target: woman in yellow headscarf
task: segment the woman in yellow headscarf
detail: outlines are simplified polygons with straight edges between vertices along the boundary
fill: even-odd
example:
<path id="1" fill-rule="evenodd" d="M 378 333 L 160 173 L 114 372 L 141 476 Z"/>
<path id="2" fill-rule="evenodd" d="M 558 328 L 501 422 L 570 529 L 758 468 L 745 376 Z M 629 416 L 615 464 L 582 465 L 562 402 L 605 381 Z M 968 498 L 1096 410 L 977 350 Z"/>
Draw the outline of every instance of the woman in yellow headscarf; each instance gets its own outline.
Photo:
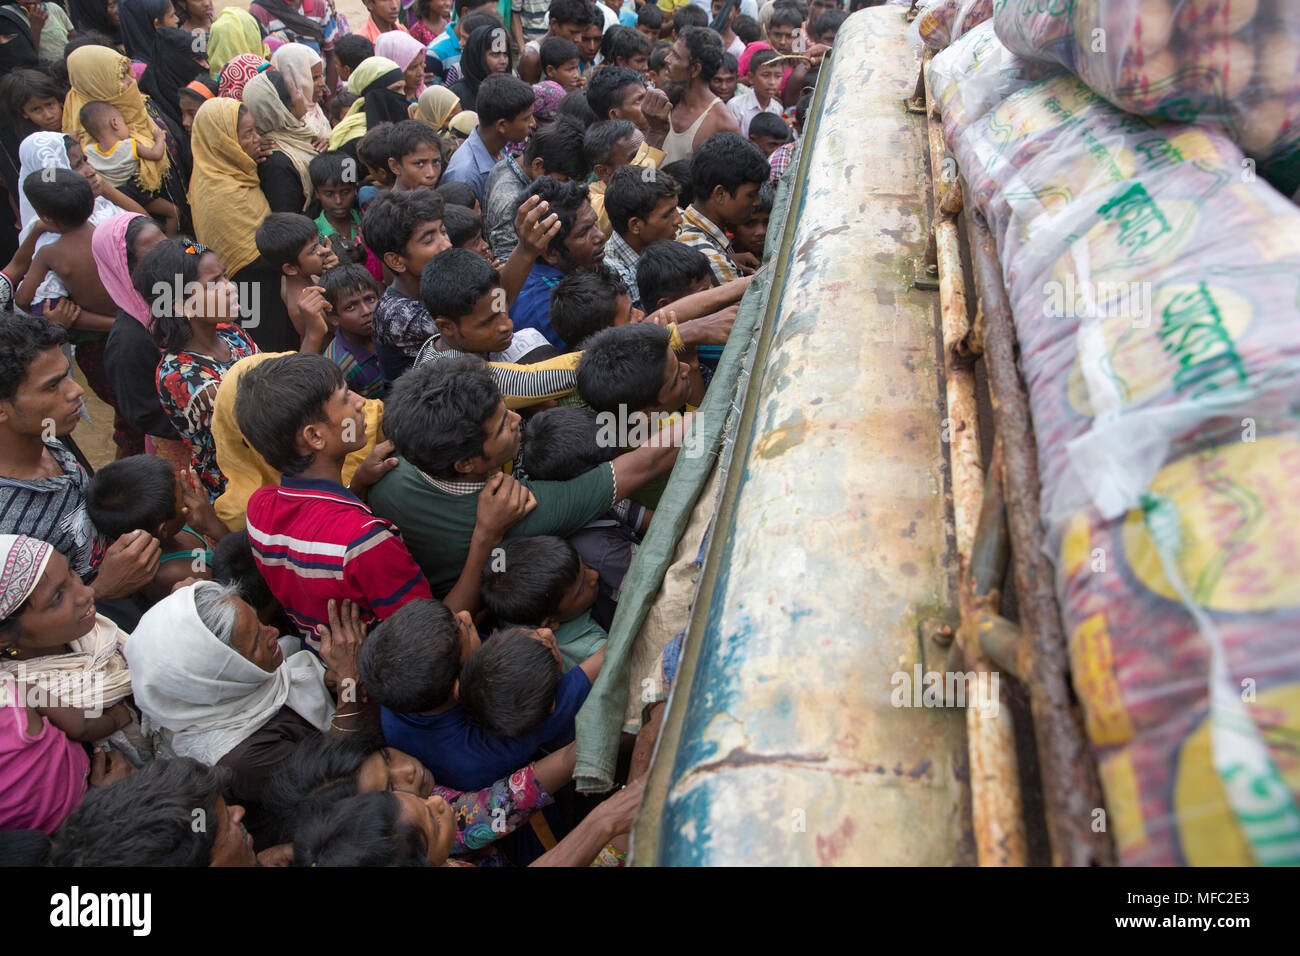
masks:
<path id="1" fill-rule="evenodd" d="M 426 88 L 420 95 L 416 106 L 411 116 L 429 125 L 439 132 L 445 132 L 452 118 L 461 111 L 462 105 L 457 95 L 447 87 L 439 85 Z"/>
<path id="2" fill-rule="evenodd" d="M 63 114 L 63 131 L 77 140 L 84 150 L 91 140 L 80 123 L 80 112 L 88 102 L 101 101 L 110 103 L 122 113 L 133 139 L 145 147 L 154 145 L 154 119 L 147 110 L 145 98 L 138 89 L 128 58 L 111 48 L 93 45 L 78 48 L 67 59 L 67 71 L 71 88 L 65 100 Z M 139 159 L 138 185 L 145 193 L 157 193 L 161 191 L 170 166 L 169 154 L 165 151 L 159 160 Z M 163 120 L 157 119 L 158 125 L 163 127 Z"/>
<path id="3" fill-rule="evenodd" d="M 244 329 L 262 351 L 298 350 L 299 339 L 280 296 L 280 270 L 270 268 L 260 256 L 255 240 L 256 230 L 272 212 L 260 181 L 257 164 L 267 156 L 248 108 L 236 100 L 218 97 L 205 101 L 195 115 L 192 130 L 193 171 L 189 193 L 196 238 L 211 249 L 221 261 L 229 278 L 237 284 Z"/>
<path id="4" fill-rule="evenodd" d="M 402 92 L 406 83 L 402 71 L 395 62 L 384 57 L 372 56 L 362 61 L 349 77 L 346 88 L 358 98 L 335 128 L 330 139 L 330 150 L 336 149 L 361 136 L 370 128 L 384 122 L 397 122 L 409 118 L 408 104 Z"/>
<path id="5" fill-rule="evenodd" d="M 232 7 L 224 10 L 213 22 L 208 39 L 208 59 L 210 74 L 213 80 L 218 80 L 223 67 L 237 55 L 247 53 L 269 60 L 270 51 L 263 39 L 258 22 L 247 10 Z"/>

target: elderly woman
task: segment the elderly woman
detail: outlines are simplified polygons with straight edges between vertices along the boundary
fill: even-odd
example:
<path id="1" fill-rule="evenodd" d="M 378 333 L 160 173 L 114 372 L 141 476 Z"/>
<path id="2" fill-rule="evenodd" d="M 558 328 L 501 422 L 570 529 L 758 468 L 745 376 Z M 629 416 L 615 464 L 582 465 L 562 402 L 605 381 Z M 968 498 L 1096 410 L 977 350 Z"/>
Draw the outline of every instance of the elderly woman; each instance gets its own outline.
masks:
<path id="1" fill-rule="evenodd" d="M 309 170 L 310 161 L 319 154 L 317 137 L 304 122 L 311 93 L 310 86 L 304 91 L 295 86 L 291 89 L 284 75 L 273 69 L 257 75 L 245 85 L 243 101 L 253 118 L 256 131 L 273 146 L 273 151 L 258 167 L 258 176 L 272 212 L 303 212 L 313 193 Z"/>
<path id="2" fill-rule="evenodd" d="M 320 54 L 307 45 L 300 43 L 289 43 L 276 50 L 271 59 L 271 65 L 307 95 L 308 109 L 302 120 L 314 135 L 327 142 L 332 128 L 321 107 L 327 85 L 325 64 Z"/>
<path id="3" fill-rule="evenodd" d="M 295 638 L 280 638 L 275 628 L 261 624 L 256 611 L 239 597 L 234 587 L 201 581 L 176 591 L 145 613 L 126 647 L 136 702 L 161 756 L 186 756 L 227 770 L 231 776 L 227 792 L 232 802 L 246 807 L 255 838 L 266 824 L 260 807 L 271 771 L 290 757 L 304 739 L 324 729 L 353 730 L 363 710 L 355 699 L 357 657 L 363 632 L 356 609 L 346 605 L 341 618 L 331 613 L 333 627 L 321 629 L 321 659 L 305 649 L 294 652 Z M 336 708 L 328 686 L 332 683 L 342 691 Z"/>

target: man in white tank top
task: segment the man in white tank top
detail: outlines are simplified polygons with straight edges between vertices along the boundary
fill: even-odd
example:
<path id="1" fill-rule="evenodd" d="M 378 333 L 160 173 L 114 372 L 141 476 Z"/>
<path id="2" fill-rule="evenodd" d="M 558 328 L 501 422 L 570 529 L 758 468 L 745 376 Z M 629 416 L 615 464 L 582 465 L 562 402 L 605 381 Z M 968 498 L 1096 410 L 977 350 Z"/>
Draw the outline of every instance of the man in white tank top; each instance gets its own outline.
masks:
<path id="1" fill-rule="evenodd" d="M 717 132 L 739 132 L 736 121 L 709 88 L 709 82 L 722 64 L 724 53 L 718 35 L 706 28 L 686 28 L 677 39 L 668 55 L 666 67 L 667 79 L 662 85 L 673 105 L 669 119 L 670 128 L 664 141 L 665 164 L 689 158 L 697 147 Z"/>

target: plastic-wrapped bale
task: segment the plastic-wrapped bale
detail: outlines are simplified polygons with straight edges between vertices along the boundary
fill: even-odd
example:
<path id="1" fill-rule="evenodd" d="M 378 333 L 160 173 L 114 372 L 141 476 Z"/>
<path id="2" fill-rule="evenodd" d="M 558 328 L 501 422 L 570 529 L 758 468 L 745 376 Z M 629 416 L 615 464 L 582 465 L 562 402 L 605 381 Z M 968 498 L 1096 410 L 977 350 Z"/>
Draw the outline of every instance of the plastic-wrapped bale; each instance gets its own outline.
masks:
<path id="1" fill-rule="evenodd" d="M 924 45 L 940 51 L 978 25 L 991 19 L 993 15 L 993 0 L 938 0 L 926 8 L 917 19 L 917 28 Z"/>
<path id="2" fill-rule="evenodd" d="M 1061 0 L 1047 5 L 1038 0 L 1008 0 L 995 12 L 996 31 L 1009 48 L 1025 58 L 1057 62 L 1078 74 L 1088 85 L 1122 110 L 1177 122 L 1211 123 L 1223 127 L 1260 165 L 1261 173 L 1289 195 L 1300 186 L 1300 5 L 1291 0 Z"/>
<path id="3" fill-rule="evenodd" d="M 1110 521 L 1093 511 L 1076 514 L 1065 537 L 1058 564 L 1061 605 L 1069 640 L 1072 677 L 1099 762 L 1110 831 L 1125 865 L 1300 864 L 1300 672 L 1300 454 L 1300 432 L 1294 419 L 1277 423 L 1271 433 L 1238 434 L 1226 443 L 1201 449 L 1167 464 L 1155 477 L 1141 507 Z"/>
<path id="4" fill-rule="evenodd" d="M 1114 518 L 1135 505 L 1162 464 L 1190 442 L 1204 439 L 1207 422 L 1227 417 L 1276 415 L 1300 398 L 1300 210 L 1261 180 L 1242 174 L 1242 154 L 1226 136 L 1213 128 L 1159 123 L 1119 112 L 1069 74 L 1036 82 L 987 112 L 959 137 L 954 152 L 997 239 L 1037 435 L 1045 520 L 1051 541 L 1058 541 L 1064 521 L 1086 505 Z"/>
<path id="5" fill-rule="evenodd" d="M 996 36 L 991 21 L 977 26 L 934 57 L 928 67 L 930 88 L 941 111 L 945 140 L 951 150 L 957 140 L 974 122 L 999 103 L 1034 80 L 1058 68 L 1023 60 L 1008 50 Z"/>

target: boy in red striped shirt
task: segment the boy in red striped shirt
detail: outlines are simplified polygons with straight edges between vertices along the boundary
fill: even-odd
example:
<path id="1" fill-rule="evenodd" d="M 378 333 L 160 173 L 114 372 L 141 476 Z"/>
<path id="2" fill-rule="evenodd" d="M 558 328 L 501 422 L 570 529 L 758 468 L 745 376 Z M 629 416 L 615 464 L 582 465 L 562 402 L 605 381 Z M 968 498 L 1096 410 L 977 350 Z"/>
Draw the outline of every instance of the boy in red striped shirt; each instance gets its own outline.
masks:
<path id="1" fill-rule="evenodd" d="M 235 405 L 236 421 L 247 442 L 282 474 L 281 485 L 262 487 L 251 496 L 247 510 L 247 527 L 255 561 L 269 588 L 299 628 L 308 647 L 319 648 L 316 628 L 328 622 L 328 601 L 352 600 L 368 625 L 386 618 L 410 600 L 432 597 L 428 583 L 407 550 L 393 524 L 373 514 L 363 501 L 367 489 L 396 464 L 390 442 L 380 443 L 357 470 L 349 487 L 342 485 L 342 466 L 347 455 L 366 444 L 365 400 L 348 389 L 339 366 L 322 356 L 300 353 L 268 359 L 241 377 Z M 453 612 L 477 608 L 478 584 L 482 569 L 507 528 L 530 510 L 528 490 L 514 481 L 489 486 L 481 497 L 475 534 L 478 540 L 459 582 L 445 600 Z"/>

